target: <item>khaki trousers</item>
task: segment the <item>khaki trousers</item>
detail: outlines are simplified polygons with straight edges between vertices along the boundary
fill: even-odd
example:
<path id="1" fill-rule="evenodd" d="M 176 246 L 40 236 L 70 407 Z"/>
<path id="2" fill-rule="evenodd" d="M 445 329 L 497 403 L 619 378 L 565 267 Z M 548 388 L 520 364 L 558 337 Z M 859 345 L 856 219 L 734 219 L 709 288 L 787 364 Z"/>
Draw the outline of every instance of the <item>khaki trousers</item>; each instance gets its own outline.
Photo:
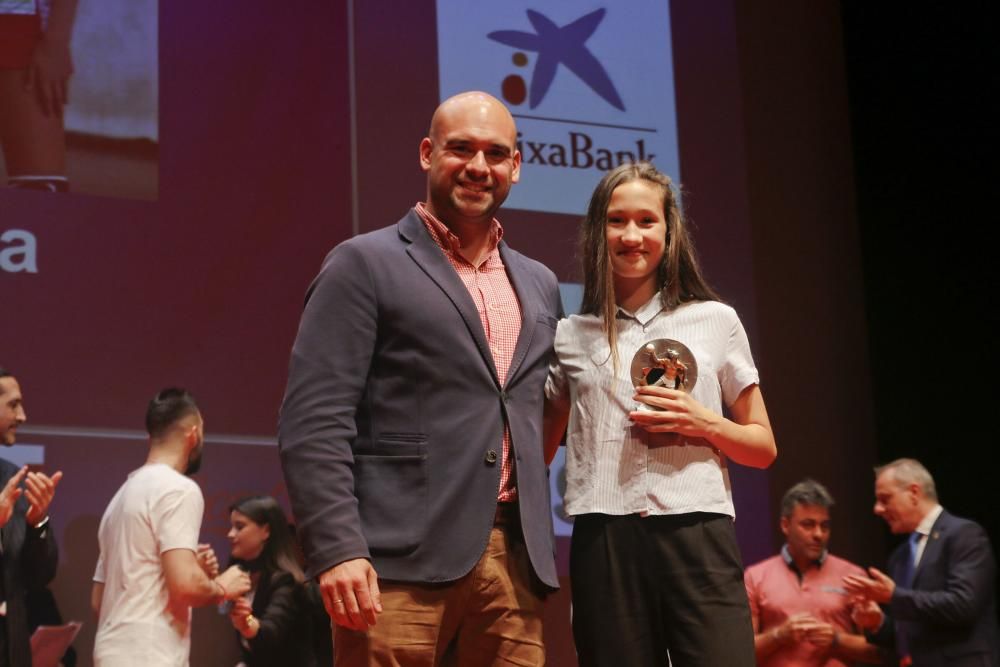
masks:
<path id="1" fill-rule="evenodd" d="M 363 633 L 336 626 L 334 648 L 336 667 L 480 667 L 507 666 L 540 667 L 545 661 L 542 627 L 544 588 L 534 575 L 518 523 L 499 510 L 485 553 L 470 572 L 458 580 L 444 584 L 420 584 L 386 581 L 379 581 L 383 608 L 375 626 Z"/>

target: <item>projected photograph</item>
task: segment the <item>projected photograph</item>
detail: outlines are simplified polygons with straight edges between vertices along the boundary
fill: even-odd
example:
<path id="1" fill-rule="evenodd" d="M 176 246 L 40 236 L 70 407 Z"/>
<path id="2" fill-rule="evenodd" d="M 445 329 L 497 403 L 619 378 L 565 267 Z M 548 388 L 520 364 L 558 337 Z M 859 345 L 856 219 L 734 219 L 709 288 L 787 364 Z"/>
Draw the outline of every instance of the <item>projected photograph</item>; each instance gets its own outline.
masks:
<path id="1" fill-rule="evenodd" d="M 0 0 L 0 186 L 57 193 L 67 192 L 155 201 L 158 196 L 159 104 L 158 97 L 158 0 Z"/>

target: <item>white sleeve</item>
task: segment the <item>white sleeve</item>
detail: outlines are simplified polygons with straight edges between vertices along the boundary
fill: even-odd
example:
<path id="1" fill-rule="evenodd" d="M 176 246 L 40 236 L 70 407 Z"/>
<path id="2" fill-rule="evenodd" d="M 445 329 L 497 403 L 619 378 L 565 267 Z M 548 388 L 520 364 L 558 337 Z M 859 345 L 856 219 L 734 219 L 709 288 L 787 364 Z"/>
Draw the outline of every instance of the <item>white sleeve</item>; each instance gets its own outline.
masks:
<path id="1" fill-rule="evenodd" d="M 103 552 L 99 554 L 99 555 L 93 578 L 93 582 L 105 584 L 106 579 L 105 562 L 104 564 Z"/>
<path id="2" fill-rule="evenodd" d="M 188 483 L 170 490 L 160 498 L 153 509 L 151 519 L 159 553 L 163 553 L 169 550 L 182 548 L 197 552 L 198 537 L 200 532 L 204 508 L 204 501 L 200 490 L 196 484 L 187 479 Z"/>
<path id="3" fill-rule="evenodd" d="M 731 406 L 746 387 L 759 383 L 759 375 L 753 360 L 747 335 L 743 325 L 733 310 L 733 320 L 725 352 L 725 356 L 719 368 L 719 378 L 724 402 L 727 406 Z"/>
<path id="4" fill-rule="evenodd" d="M 544 388 L 546 399 L 558 404 L 567 405 L 569 401 L 568 382 L 564 368 L 561 362 L 560 351 L 561 344 L 565 342 L 568 326 L 568 319 L 559 320 L 554 341 L 555 353 L 549 367 L 549 371 Z"/>

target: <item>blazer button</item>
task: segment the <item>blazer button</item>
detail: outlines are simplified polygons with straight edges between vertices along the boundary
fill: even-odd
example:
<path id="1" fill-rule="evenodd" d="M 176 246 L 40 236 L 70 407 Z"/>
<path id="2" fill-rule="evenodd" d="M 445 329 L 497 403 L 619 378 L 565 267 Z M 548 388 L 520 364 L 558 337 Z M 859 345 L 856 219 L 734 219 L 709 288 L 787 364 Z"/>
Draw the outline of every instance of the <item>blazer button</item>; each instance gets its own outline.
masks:
<path id="1" fill-rule="evenodd" d="M 486 454 L 485 458 L 485 462 L 491 465 L 495 464 L 497 460 L 497 454 L 496 450 L 490 449 Z"/>

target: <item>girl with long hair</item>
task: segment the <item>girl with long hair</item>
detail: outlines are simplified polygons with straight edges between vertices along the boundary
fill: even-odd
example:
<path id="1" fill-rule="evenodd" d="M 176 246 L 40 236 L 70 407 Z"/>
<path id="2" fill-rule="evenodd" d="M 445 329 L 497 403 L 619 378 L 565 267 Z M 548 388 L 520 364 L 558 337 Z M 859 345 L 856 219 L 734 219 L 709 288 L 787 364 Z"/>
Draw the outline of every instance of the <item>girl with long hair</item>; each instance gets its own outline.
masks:
<path id="1" fill-rule="evenodd" d="M 776 458 L 776 448 L 745 331 L 735 311 L 721 300 L 702 275 L 672 181 L 649 163 L 628 163 L 608 172 L 594 191 L 580 234 L 585 287 L 581 312 L 559 322 L 555 342 L 556 358 L 546 385 L 546 454 L 551 461 L 568 421 L 565 508 L 575 518 L 570 558 L 574 637 L 581 667 L 618 665 L 663 667 L 669 659 L 674 667 L 694 665 L 737 667 L 755 664 L 752 627 L 733 524 L 734 512 L 728 468 L 731 462 L 764 469 Z M 689 349 L 696 363 L 696 376 L 670 386 L 632 386 L 632 357 L 657 339 L 671 339 Z"/>

